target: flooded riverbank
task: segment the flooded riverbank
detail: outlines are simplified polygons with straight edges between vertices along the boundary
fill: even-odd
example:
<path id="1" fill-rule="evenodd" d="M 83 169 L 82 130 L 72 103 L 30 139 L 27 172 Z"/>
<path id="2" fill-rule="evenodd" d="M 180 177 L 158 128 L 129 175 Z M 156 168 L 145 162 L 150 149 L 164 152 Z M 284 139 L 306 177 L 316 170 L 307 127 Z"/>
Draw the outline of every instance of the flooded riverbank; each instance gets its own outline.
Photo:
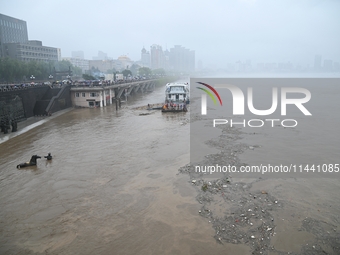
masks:
<path id="1" fill-rule="evenodd" d="M 339 245 L 339 229 L 340 201 L 337 195 L 340 187 L 338 179 L 325 178 L 293 179 L 237 178 L 230 176 L 219 181 L 190 173 L 190 122 L 189 113 L 164 114 L 159 111 L 146 111 L 144 106 L 161 102 L 164 97 L 164 90 L 160 88 L 152 93 L 131 99 L 117 112 L 114 105 L 103 108 L 85 109 L 75 109 L 50 119 L 27 131 L 0 144 L 1 157 L 0 186 L 0 253 L 6 254 L 208 254 L 319 254 L 323 251 L 329 254 L 337 254 Z M 213 137 L 204 142 L 212 149 L 211 156 L 206 157 L 207 162 L 222 162 L 229 159 L 236 164 L 242 164 L 259 155 L 265 155 L 261 141 L 239 129 L 225 128 L 222 132 L 223 138 Z M 34 153 L 42 156 L 37 166 L 18 170 L 15 165 L 28 160 Z M 53 157 L 52 162 L 42 158 L 50 152 Z M 140 114 L 145 112 L 152 113 L 145 116 Z"/>
<path id="2" fill-rule="evenodd" d="M 139 116 L 140 111 L 132 108 L 162 101 L 165 91 L 161 88 L 153 93 L 129 101 L 116 113 L 114 106 L 92 109 L 73 109 L 1 144 L 0 199 L 1 208 L 0 215 L 0 252 L 5 254 L 185 254 L 229 250 L 235 254 L 249 251 L 248 247 L 232 245 L 226 247 L 217 245 L 213 238 L 214 232 L 209 223 L 198 215 L 199 205 L 195 200 L 195 190 L 189 185 L 187 176 L 178 176 L 178 169 L 189 161 L 189 132 L 188 117 L 185 113 L 164 115 L 159 110 L 148 116 Z M 27 161 L 34 154 L 44 156 L 50 152 L 54 158 L 49 162 L 43 158 L 38 160 L 37 166 L 18 170 L 16 164 Z"/>
<path id="3" fill-rule="evenodd" d="M 242 114 L 234 114 L 235 100 L 227 89 L 217 90 L 223 101 L 223 105 L 208 104 L 206 115 L 201 114 L 202 95 L 198 89 L 193 91 L 190 116 L 191 156 L 191 163 L 180 169 L 180 172 L 188 175 L 197 192 L 197 202 L 201 204 L 200 214 L 210 221 L 215 231 L 214 239 L 221 244 L 230 243 L 245 244 L 249 246 L 253 254 L 340 254 L 340 241 L 339 220 L 340 210 L 338 193 L 340 189 L 339 174 L 339 140 L 337 128 L 340 123 L 339 113 L 340 107 L 335 97 L 339 92 L 339 79 L 298 79 L 286 78 L 271 80 L 266 78 L 254 79 L 199 79 L 199 82 L 205 82 L 211 85 L 227 84 L 246 92 L 250 86 L 256 93 L 253 100 L 256 109 L 270 109 L 272 87 L 302 87 L 308 89 L 313 99 L 305 106 L 312 112 L 312 116 L 304 116 L 297 107 L 290 107 L 287 116 L 282 116 L 279 110 L 270 115 L 258 116 L 249 111 Z M 267 119 L 277 120 L 286 119 L 296 119 L 297 126 L 288 128 L 280 123 L 260 126 Z M 288 166 L 292 166 L 292 172 L 273 171 L 269 174 L 269 169 L 280 169 L 281 165 L 289 170 Z M 331 171 L 317 170 L 318 164 Z M 191 85 L 198 84 L 195 79 L 191 79 Z M 255 171 L 266 167 L 266 171 Z M 217 119 L 220 125 L 213 125 Z M 242 108 L 246 105 L 242 100 Z M 298 167 L 296 173 L 293 167 Z"/>

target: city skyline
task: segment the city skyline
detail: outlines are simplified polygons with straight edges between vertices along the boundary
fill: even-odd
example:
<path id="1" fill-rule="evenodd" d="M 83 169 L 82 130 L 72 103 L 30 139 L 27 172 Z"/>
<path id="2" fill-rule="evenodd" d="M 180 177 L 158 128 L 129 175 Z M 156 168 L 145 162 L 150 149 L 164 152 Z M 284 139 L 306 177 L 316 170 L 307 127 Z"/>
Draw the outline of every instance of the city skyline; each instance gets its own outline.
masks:
<path id="1" fill-rule="evenodd" d="M 60 48 L 43 46 L 41 41 L 35 40 L 29 40 L 26 21 L 5 15 L 0 14 L 0 57 L 9 57 L 24 61 L 30 61 L 34 60 L 48 62 L 53 61 L 68 60 L 75 66 L 80 67 L 84 73 L 93 68 L 97 68 L 102 72 L 106 72 L 113 69 L 120 71 L 124 69 L 128 69 L 136 64 L 142 67 L 149 67 L 152 69 L 157 69 L 162 68 L 168 71 L 183 72 L 187 72 L 192 73 L 196 71 L 203 71 L 208 69 L 203 67 L 202 61 L 198 59 L 197 68 L 195 66 L 195 51 L 184 47 L 180 45 L 176 45 L 172 48 L 163 50 L 161 45 L 154 44 L 150 46 L 150 52 L 143 46 L 139 60 L 135 61 L 131 59 L 126 55 L 122 55 L 115 59 L 109 56 L 106 52 L 98 51 L 98 56 L 93 56 L 91 61 L 84 58 L 84 52 L 80 50 L 71 52 L 72 57 L 62 57 Z M 273 72 L 277 71 L 282 72 L 304 72 L 308 71 L 321 72 L 340 72 L 340 63 L 327 58 L 322 61 L 322 55 L 315 55 L 313 67 L 309 64 L 305 65 L 297 64 L 290 61 L 278 62 L 258 62 L 253 68 L 251 58 L 244 61 L 237 61 L 234 63 L 225 63 L 223 67 L 215 67 L 209 69 L 223 70 L 229 72 Z"/>
<path id="2" fill-rule="evenodd" d="M 105 52 L 99 51 L 97 56 L 92 57 L 92 61 L 84 59 L 84 51 L 71 51 L 72 57 L 62 57 L 60 48 L 44 46 L 41 41 L 28 39 L 28 29 L 26 21 L 2 14 L 0 14 L 0 58 L 10 58 L 26 62 L 35 61 L 40 61 L 48 63 L 64 60 L 68 60 L 75 66 L 81 68 L 83 73 L 93 68 L 97 68 L 102 72 L 106 72 L 114 69 L 120 71 L 127 69 L 135 64 L 144 67 L 149 67 L 153 69 L 158 69 L 162 68 L 166 70 L 191 72 L 195 71 L 195 52 L 179 45 L 175 45 L 170 51 L 166 50 L 164 52 L 160 45 L 153 44 L 150 48 L 151 54 L 143 48 L 141 51 L 141 60 L 134 61 L 124 55 L 120 56 L 116 61 L 109 57 Z"/>
<path id="3" fill-rule="evenodd" d="M 263 1 L 249 0 L 227 1 L 188 1 L 182 2 L 166 1 L 162 2 L 148 1 L 139 2 L 134 0 L 113 2 L 101 0 L 95 3 L 84 1 L 23 1 L 14 0 L 2 3 L 2 13 L 26 21 L 28 26 L 28 34 L 30 39 L 40 40 L 47 46 L 61 48 L 63 57 L 70 57 L 72 51 L 84 51 L 86 59 L 91 59 L 100 50 L 115 58 L 125 55 L 134 60 L 139 60 L 141 47 L 156 44 L 167 50 L 174 45 L 181 45 L 196 51 L 196 62 L 201 61 L 205 67 L 210 66 L 223 67 L 225 63 L 231 63 L 251 59 L 253 63 L 264 62 L 289 62 L 313 65 L 315 55 L 322 55 L 324 59 L 340 60 L 340 50 L 339 19 L 340 2 L 334 1 Z"/>

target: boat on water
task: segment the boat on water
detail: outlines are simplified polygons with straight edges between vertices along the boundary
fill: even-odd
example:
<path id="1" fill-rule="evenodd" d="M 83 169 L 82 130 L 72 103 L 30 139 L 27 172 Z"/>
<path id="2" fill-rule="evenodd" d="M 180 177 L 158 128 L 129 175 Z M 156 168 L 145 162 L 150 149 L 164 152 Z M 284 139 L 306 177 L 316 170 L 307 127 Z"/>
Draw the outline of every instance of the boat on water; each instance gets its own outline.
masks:
<path id="1" fill-rule="evenodd" d="M 160 110 L 164 108 L 161 107 L 154 107 L 150 108 L 147 108 L 147 110 Z"/>
<path id="2" fill-rule="evenodd" d="M 188 83 L 167 83 L 165 87 L 165 102 L 162 108 L 162 112 L 187 112 L 187 106 L 190 102 L 189 85 Z"/>

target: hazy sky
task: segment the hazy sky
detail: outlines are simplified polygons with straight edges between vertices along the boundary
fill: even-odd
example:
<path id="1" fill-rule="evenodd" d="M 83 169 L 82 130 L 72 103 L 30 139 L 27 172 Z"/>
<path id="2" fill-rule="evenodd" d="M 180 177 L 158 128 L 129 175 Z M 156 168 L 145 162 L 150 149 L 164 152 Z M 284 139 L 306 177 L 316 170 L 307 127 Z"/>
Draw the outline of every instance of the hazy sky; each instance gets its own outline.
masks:
<path id="1" fill-rule="evenodd" d="M 29 40 L 41 40 L 43 45 L 60 48 L 63 57 L 71 56 L 72 51 L 83 50 L 87 60 L 98 54 L 99 50 L 107 53 L 109 57 L 116 58 L 122 55 L 127 55 L 135 61 L 140 59 L 140 52 L 143 46 L 149 51 L 152 44 L 159 44 L 165 49 L 169 49 L 175 45 L 181 45 L 196 52 L 196 61 L 201 60 L 204 66 L 215 64 L 221 67 L 227 63 L 233 63 L 238 60 L 243 61 L 250 59 L 252 63 L 272 61 L 276 62 L 285 61 L 313 65 L 316 53 L 322 55 L 322 59 L 331 59 L 335 61 L 340 61 L 340 0 L 334 0 L 216 0 L 205 1 L 197 0 L 142 0 L 90 0 L 0 0 L 0 13 L 27 21 Z"/>

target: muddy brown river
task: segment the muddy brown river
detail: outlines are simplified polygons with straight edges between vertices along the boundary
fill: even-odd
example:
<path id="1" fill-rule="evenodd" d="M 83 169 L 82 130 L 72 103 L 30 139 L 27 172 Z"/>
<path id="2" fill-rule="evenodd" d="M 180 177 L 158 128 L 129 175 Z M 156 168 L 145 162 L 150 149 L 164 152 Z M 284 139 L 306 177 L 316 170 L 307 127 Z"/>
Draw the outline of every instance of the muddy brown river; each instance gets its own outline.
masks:
<path id="1" fill-rule="evenodd" d="M 154 92 L 131 98 L 118 112 L 113 105 L 102 108 L 69 110 L 43 120 L 40 124 L 15 136 L 1 136 L 0 147 L 0 254 L 193 254 L 287 254 L 319 254 L 322 250 L 329 254 L 337 254 L 340 249 L 339 239 L 340 189 L 339 179 L 332 178 L 288 179 L 256 179 L 234 180 L 231 185 L 237 184 L 248 185 L 241 197 L 264 190 L 283 206 L 272 211 L 273 229 L 267 249 L 254 251 L 254 245 L 245 239 L 239 242 L 219 242 L 215 237 L 214 219 L 201 216 L 202 205 L 196 198 L 202 191 L 199 186 L 193 185 L 189 175 L 177 171 L 190 162 L 189 113 L 163 114 L 159 111 L 147 111 L 134 108 L 163 101 L 164 88 L 157 88 Z M 209 205 L 213 212 L 230 213 L 230 208 L 234 205 L 216 197 Z M 41 156 L 36 167 L 17 169 L 16 165 L 29 160 L 34 153 Z M 48 162 L 44 157 L 50 152 L 54 158 Z M 140 113 L 151 113 L 141 117 Z M 236 222 L 224 222 L 231 225 Z M 247 160 L 246 152 L 243 161 Z"/>

